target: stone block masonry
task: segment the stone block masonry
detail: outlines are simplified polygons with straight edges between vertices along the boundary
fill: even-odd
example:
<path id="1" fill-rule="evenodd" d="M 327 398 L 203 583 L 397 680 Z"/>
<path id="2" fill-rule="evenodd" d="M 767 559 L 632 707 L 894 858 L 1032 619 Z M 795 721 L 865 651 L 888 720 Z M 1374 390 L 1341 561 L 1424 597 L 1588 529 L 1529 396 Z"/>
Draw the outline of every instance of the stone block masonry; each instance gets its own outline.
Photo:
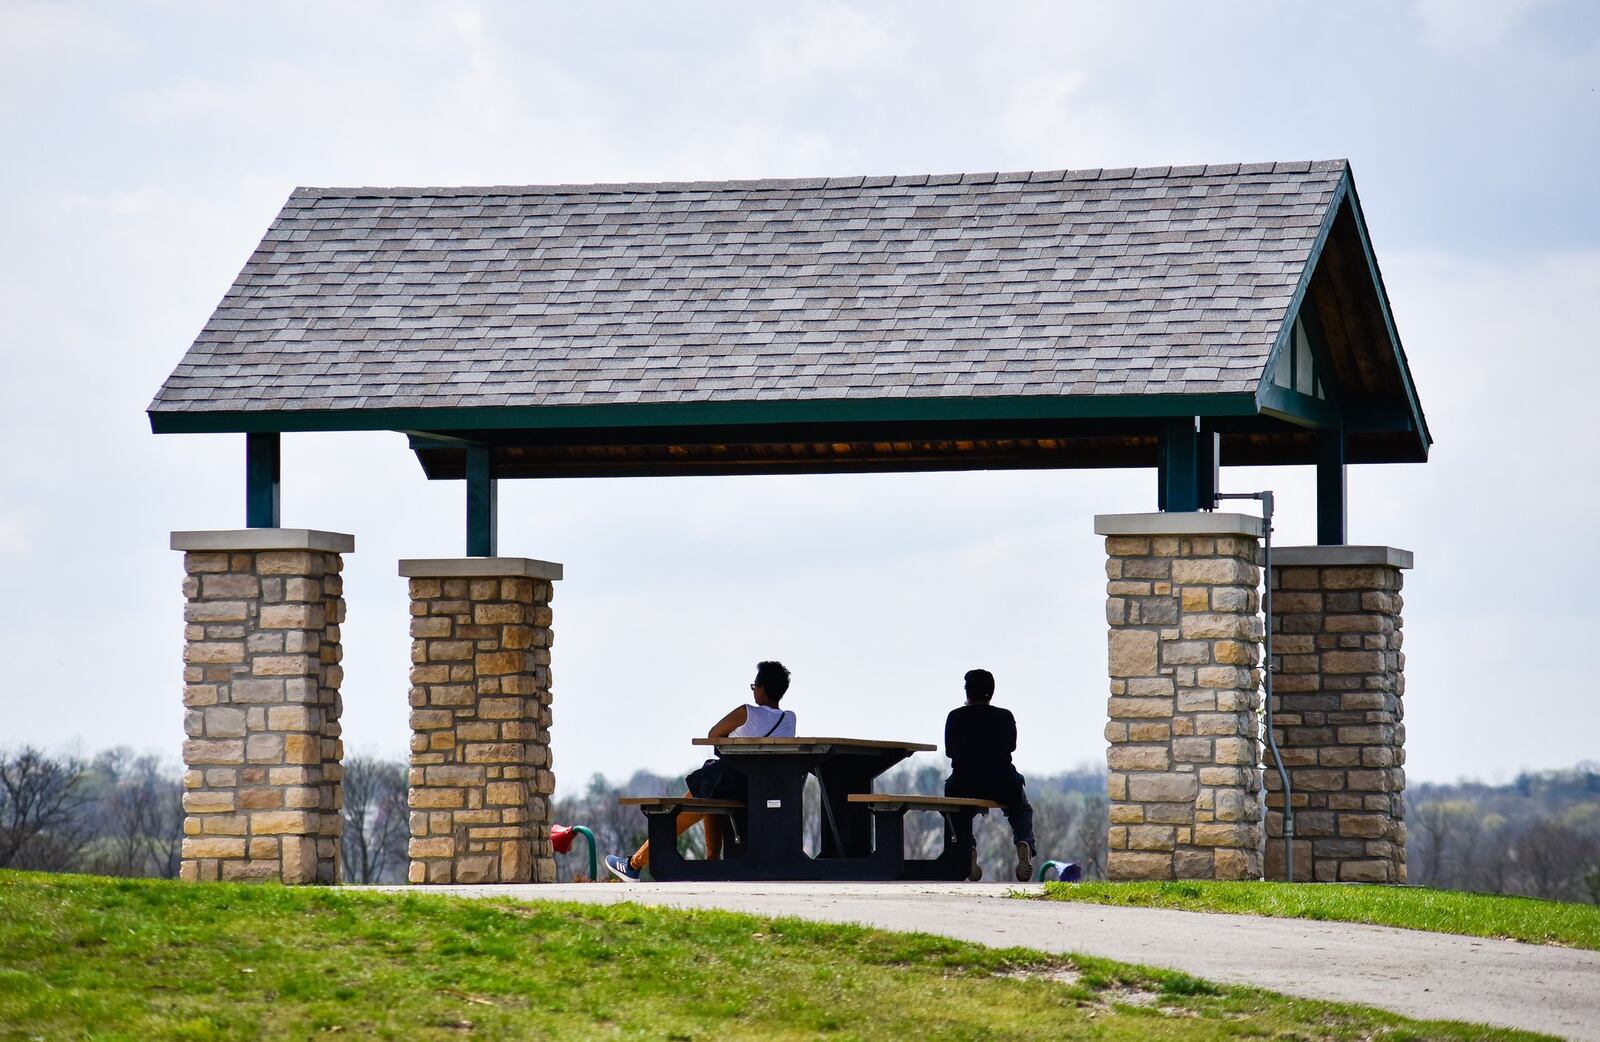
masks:
<path id="1" fill-rule="evenodd" d="M 400 574 L 410 579 L 412 652 L 409 881 L 413 883 L 555 882 L 555 862 L 548 831 L 554 780 L 550 751 L 552 613 L 553 582 L 563 577 L 561 565 L 516 557 L 401 561 Z"/>
<path id="2" fill-rule="evenodd" d="M 189 881 L 246 880 L 332 884 L 340 881 L 339 842 L 342 774 L 340 628 L 343 621 L 342 554 L 354 550 L 350 535 L 294 529 L 173 532 L 171 547 L 185 552 L 185 652 L 184 835 L 179 876 Z"/>
<path id="3" fill-rule="evenodd" d="M 1272 606 L 1275 734 L 1289 776 L 1295 813 L 1294 876 L 1297 881 L 1402 883 L 1406 881 L 1404 801 L 1404 682 L 1402 570 L 1412 567 L 1411 553 L 1386 546 L 1309 546 L 1274 549 Z M 1269 765 L 1267 781 L 1267 879 L 1285 879 L 1281 782 Z"/>
<path id="4" fill-rule="evenodd" d="M 1106 535 L 1110 694 L 1106 732 L 1110 809 L 1108 872 L 1111 879 L 1257 879 L 1261 877 L 1261 820 L 1258 724 L 1260 643 L 1265 626 L 1259 614 L 1259 519 L 1239 514 L 1163 513 L 1096 517 L 1096 533 Z"/>

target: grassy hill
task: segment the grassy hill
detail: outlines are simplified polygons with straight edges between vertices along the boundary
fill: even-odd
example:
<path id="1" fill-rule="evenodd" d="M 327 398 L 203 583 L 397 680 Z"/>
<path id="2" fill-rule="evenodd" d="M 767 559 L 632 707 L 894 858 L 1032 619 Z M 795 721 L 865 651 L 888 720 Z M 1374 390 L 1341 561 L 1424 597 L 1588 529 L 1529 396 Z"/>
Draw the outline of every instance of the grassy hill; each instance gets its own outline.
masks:
<path id="1" fill-rule="evenodd" d="M 0 872 L 0 1039 L 294 1039 L 344 1037 L 394 1039 L 1025 1039 L 1090 1036 L 1106 1039 L 1517 1039 L 1530 1035 L 1414 1021 L 1375 1011 L 1299 1000 L 1100 961 L 975 946 L 941 938 L 713 912 L 480 901 L 425 895 L 162 882 Z"/>

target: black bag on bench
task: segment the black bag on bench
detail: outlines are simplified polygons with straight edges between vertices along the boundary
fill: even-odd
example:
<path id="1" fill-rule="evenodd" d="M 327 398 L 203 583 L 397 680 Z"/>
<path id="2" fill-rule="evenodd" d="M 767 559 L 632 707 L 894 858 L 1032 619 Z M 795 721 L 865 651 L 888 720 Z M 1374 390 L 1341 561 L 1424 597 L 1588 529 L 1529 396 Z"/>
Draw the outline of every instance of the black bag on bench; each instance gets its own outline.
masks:
<path id="1" fill-rule="evenodd" d="M 686 777 L 688 792 L 697 798 L 742 800 L 746 798 L 747 787 L 746 779 L 717 758 L 711 758 Z"/>
<path id="2" fill-rule="evenodd" d="M 703 765 L 687 775 L 686 782 L 690 794 L 698 798 L 726 799 L 743 801 L 747 799 L 748 783 L 743 774 L 725 764 L 719 757 L 705 760 Z M 778 719 L 763 737 L 769 737 L 781 726 L 786 714 L 780 711 Z"/>

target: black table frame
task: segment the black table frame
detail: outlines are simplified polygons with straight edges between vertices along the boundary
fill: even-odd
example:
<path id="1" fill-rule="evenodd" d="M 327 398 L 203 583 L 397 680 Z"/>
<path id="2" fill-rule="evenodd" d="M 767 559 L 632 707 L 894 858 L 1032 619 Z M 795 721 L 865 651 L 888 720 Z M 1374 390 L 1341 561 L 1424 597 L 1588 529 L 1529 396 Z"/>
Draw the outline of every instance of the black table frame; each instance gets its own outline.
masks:
<path id="1" fill-rule="evenodd" d="M 844 739 L 800 738 L 794 739 L 696 740 L 696 744 L 715 746 L 720 756 L 749 780 L 746 810 L 732 813 L 736 838 L 720 860 L 687 860 L 677 851 L 675 806 L 645 809 L 650 850 L 650 873 L 658 881 L 885 881 L 901 879 L 966 879 L 970 867 L 973 819 L 980 809 L 959 807 L 946 812 L 945 848 L 934 860 L 905 859 L 903 847 L 903 809 L 874 809 L 847 801 L 852 793 L 871 793 L 874 779 L 915 752 L 931 750 L 932 746 Z M 821 786 L 823 819 L 818 857 L 813 858 L 804 851 L 803 793 L 806 777 L 816 775 Z"/>

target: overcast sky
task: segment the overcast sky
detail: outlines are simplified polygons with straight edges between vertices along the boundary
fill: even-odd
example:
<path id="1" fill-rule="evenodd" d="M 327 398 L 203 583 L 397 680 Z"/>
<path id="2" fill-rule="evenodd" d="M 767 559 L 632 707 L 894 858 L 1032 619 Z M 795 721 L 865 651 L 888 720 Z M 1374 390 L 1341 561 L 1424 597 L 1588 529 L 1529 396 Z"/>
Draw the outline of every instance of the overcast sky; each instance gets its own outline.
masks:
<path id="1" fill-rule="evenodd" d="M 181 732 L 181 557 L 166 549 L 169 530 L 243 526 L 243 436 L 150 435 L 145 410 L 295 185 L 452 185 L 975 171 L 1349 157 L 1436 448 L 1427 465 L 1353 467 L 1349 476 L 1351 540 L 1414 550 L 1405 596 L 1409 775 L 1414 779 L 1493 778 L 1600 757 L 1600 696 L 1587 658 L 1600 629 L 1596 313 L 1600 290 L 1600 5 L 1522 0 L 1272 4 L 417 4 L 33 4 L 0 0 L 0 741 L 90 751 L 120 742 L 178 759 Z M 1018 763 L 1032 773 L 1103 761 L 1106 693 L 1103 552 L 1093 514 L 1155 509 L 1153 471 L 502 482 L 500 552 L 564 562 L 555 602 L 554 764 L 563 790 L 599 771 L 682 770 L 698 758 L 687 741 L 744 697 L 755 660 L 778 656 L 795 671 L 790 701 L 807 732 L 936 741 L 968 667 L 990 667 L 1023 728 Z M 355 534 L 358 551 L 347 560 L 345 735 L 350 750 L 402 754 L 407 742 L 407 601 L 395 560 L 461 553 L 464 488 L 425 479 L 400 434 L 285 435 L 283 523 Z M 1311 541 L 1314 506 L 1308 469 L 1224 470 L 1225 488 L 1279 491 L 1281 544 Z"/>

